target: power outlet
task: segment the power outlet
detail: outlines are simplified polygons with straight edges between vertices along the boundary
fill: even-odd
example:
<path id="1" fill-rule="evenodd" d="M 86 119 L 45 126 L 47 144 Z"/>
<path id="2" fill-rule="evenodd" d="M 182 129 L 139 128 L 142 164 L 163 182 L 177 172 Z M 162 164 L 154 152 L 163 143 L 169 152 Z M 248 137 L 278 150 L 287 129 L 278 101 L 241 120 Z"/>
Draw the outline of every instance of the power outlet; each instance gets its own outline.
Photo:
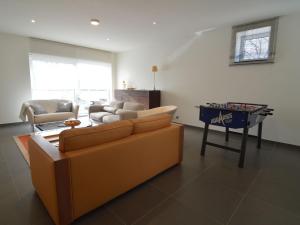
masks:
<path id="1" fill-rule="evenodd" d="M 178 114 L 175 118 L 178 120 L 179 118 Z"/>

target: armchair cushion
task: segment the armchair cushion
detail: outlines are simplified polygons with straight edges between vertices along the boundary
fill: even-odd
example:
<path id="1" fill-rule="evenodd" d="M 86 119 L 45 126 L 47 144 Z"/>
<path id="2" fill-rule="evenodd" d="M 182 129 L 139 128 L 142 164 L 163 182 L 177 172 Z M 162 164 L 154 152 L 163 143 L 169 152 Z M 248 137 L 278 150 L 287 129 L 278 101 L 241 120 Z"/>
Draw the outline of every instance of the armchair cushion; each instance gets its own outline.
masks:
<path id="1" fill-rule="evenodd" d="M 33 110 L 34 115 L 44 114 L 48 113 L 47 111 L 42 105 L 38 104 L 31 104 L 30 106 Z"/>
<path id="2" fill-rule="evenodd" d="M 114 114 L 118 108 L 117 108 L 110 106 L 105 106 L 104 105 L 103 110 L 107 112 L 112 113 Z"/>
<path id="3" fill-rule="evenodd" d="M 57 112 L 71 112 L 72 108 L 72 103 L 70 102 L 58 102 L 57 107 L 56 113 Z"/>
<path id="4" fill-rule="evenodd" d="M 138 112 L 134 111 L 120 109 L 118 110 L 117 110 L 116 114 L 112 115 L 107 115 L 103 116 L 102 121 L 104 123 L 110 123 L 121 120 L 126 120 L 133 119 L 137 118 L 137 113 Z"/>
<path id="5" fill-rule="evenodd" d="M 108 115 L 112 115 L 112 113 L 106 112 L 93 112 L 95 113 L 91 113 L 90 116 L 91 119 L 94 120 L 101 122 L 102 122 L 103 117 Z"/>

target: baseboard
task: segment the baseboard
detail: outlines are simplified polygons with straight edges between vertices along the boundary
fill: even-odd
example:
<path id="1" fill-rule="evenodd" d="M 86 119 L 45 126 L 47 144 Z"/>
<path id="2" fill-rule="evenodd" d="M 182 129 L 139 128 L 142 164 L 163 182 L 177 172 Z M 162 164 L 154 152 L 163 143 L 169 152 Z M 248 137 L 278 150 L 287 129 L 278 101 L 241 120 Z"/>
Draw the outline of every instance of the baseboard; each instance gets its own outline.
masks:
<path id="1" fill-rule="evenodd" d="M 13 123 L 8 123 L 0 124 L 0 127 L 11 126 L 19 125 L 24 124 L 31 124 L 28 122 L 15 122 Z"/>

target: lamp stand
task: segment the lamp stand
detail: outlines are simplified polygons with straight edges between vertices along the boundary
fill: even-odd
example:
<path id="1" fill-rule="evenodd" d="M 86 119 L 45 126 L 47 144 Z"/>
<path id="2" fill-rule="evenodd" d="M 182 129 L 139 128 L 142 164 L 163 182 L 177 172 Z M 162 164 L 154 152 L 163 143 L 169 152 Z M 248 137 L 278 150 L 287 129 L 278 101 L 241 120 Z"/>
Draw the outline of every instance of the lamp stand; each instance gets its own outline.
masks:
<path id="1" fill-rule="evenodd" d="M 156 90 L 155 83 L 155 72 L 153 72 L 153 76 L 154 74 L 153 78 L 154 86 L 153 90 Z"/>

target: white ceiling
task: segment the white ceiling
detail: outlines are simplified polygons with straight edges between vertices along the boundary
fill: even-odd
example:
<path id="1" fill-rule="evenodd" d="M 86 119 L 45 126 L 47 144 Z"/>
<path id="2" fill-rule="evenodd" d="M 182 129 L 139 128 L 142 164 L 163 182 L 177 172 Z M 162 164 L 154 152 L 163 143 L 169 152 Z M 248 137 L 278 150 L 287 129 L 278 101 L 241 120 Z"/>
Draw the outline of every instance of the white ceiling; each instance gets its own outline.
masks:
<path id="1" fill-rule="evenodd" d="M 192 35 L 197 31 L 213 27 L 218 27 L 224 25 L 235 25 L 244 22 L 276 16 L 289 14 L 291 12 L 300 10 L 300 0 L 0 0 L 0 31 L 67 43 L 72 44 L 118 52 L 127 50 L 156 41 L 166 41 L 171 38 Z M 95 18 L 99 19 L 101 23 L 99 27 L 94 27 L 89 24 L 90 18 Z M 33 18 L 37 21 L 35 25 L 30 22 Z M 151 23 L 156 20 L 157 26 Z M 110 37 L 110 41 L 105 40 Z"/>

